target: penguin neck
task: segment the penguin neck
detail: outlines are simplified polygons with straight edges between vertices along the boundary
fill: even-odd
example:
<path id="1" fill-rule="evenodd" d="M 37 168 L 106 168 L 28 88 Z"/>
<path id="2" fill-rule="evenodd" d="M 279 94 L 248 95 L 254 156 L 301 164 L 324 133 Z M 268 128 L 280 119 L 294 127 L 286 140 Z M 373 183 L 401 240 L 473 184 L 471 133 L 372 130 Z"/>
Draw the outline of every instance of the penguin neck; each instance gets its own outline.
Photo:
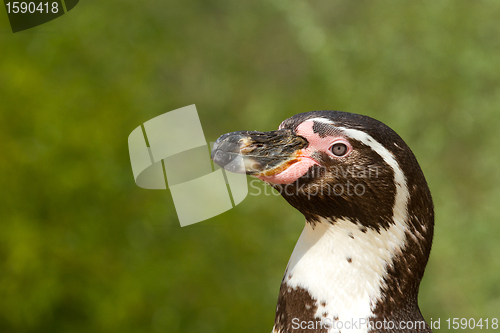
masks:
<path id="1" fill-rule="evenodd" d="M 294 323 L 306 321 L 322 322 L 345 321 L 367 321 L 374 318 L 380 318 L 379 305 L 384 303 L 386 295 L 388 270 L 393 264 L 395 257 L 401 256 L 407 237 L 407 225 L 403 221 L 393 224 L 387 229 L 376 230 L 348 220 L 340 219 L 332 220 L 319 218 L 319 221 L 307 222 L 290 258 L 281 286 L 276 315 L 275 332 L 288 332 Z M 326 330 L 323 332 L 335 332 L 335 330 Z M 389 317 L 386 312 L 382 317 Z M 416 290 L 418 292 L 418 280 Z"/>

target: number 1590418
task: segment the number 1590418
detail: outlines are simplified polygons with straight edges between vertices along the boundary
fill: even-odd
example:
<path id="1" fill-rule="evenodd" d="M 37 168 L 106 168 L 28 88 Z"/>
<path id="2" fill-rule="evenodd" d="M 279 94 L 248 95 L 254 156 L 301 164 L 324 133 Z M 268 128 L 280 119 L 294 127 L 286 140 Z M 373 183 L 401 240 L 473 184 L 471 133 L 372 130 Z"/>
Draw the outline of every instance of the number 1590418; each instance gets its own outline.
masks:
<path id="1" fill-rule="evenodd" d="M 33 2 L 7 2 L 6 4 L 7 12 L 16 14 L 17 13 L 24 13 L 22 14 L 29 13 L 54 13 L 54 14 L 59 12 L 59 6 L 58 2 L 44 2 L 46 3 L 41 2 L 37 4 Z"/>
<path id="2" fill-rule="evenodd" d="M 475 329 L 495 329 L 495 330 L 499 328 L 499 322 L 498 318 L 494 318 L 490 319 L 486 318 L 480 318 L 478 321 L 473 318 L 449 318 L 446 320 L 448 329 L 466 329 L 470 330 Z"/>

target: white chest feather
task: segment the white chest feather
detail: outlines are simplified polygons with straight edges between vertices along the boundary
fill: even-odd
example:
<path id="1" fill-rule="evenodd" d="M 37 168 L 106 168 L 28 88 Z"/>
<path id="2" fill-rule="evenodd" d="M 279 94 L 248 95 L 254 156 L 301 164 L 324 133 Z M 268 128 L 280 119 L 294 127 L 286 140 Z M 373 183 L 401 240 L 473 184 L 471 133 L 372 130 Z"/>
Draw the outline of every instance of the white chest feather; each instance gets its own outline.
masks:
<path id="1" fill-rule="evenodd" d="M 289 262 L 284 280 L 288 287 L 294 288 L 299 287 L 307 290 L 316 303 L 317 309 L 315 316 L 326 323 L 330 322 L 329 333 L 341 331 L 330 325 L 335 322 L 346 322 L 367 321 L 372 315 L 373 306 L 381 297 L 381 290 L 388 263 L 392 262 L 393 256 L 399 252 L 405 241 L 405 229 L 403 224 L 397 224 L 386 230 L 377 231 L 363 228 L 349 221 L 343 220 L 337 220 L 332 224 L 326 221 L 316 224 L 314 228 L 307 223 L 296 245 Z M 366 326 L 347 331 L 344 326 L 341 332 L 366 332 Z"/>

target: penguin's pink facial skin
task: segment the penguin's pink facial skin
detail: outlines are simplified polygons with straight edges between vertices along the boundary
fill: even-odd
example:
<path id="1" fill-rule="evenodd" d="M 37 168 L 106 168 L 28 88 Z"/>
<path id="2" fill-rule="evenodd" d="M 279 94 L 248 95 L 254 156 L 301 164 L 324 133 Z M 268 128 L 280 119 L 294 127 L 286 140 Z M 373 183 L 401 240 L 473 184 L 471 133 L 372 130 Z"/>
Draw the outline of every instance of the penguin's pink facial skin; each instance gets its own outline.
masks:
<path id="1" fill-rule="evenodd" d="M 319 163 L 315 160 L 309 156 L 305 155 L 301 155 L 297 154 L 297 158 L 292 161 L 291 165 L 282 171 L 275 174 L 261 175 L 256 175 L 256 178 L 269 183 L 276 184 L 290 184 L 306 174 L 308 172 L 309 168 L 315 165 L 319 165 Z"/>
<path id="2" fill-rule="evenodd" d="M 310 119 L 300 124 L 296 130 L 296 135 L 303 137 L 307 140 L 308 146 L 296 152 L 296 158 L 292 160 L 289 166 L 275 174 L 255 175 L 258 178 L 266 182 L 274 184 L 290 184 L 296 181 L 305 175 L 312 166 L 316 165 L 321 166 L 320 162 L 315 156 L 327 156 L 333 160 L 346 158 L 353 150 L 352 146 L 347 138 L 339 131 L 328 133 L 320 133 L 314 131 L 314 119 Z M 339 156 L 332 152 L 332 147 L 338 144 L 345 144 L 345 152 Z"/>

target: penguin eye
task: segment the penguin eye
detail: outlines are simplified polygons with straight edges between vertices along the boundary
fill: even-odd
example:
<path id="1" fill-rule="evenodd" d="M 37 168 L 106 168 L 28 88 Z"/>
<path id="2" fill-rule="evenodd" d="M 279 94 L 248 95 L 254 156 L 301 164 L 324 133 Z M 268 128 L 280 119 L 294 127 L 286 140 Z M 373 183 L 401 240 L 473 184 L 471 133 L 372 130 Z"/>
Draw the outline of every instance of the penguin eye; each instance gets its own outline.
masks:
<path id="1" fill-rule="evenodd" d="M 334 143 L 330 149 L 332 153 L 336 156 L 340 157 L 346 154 L 348 150 L 348 148 L 346 144 L 342 143 Z"/>

